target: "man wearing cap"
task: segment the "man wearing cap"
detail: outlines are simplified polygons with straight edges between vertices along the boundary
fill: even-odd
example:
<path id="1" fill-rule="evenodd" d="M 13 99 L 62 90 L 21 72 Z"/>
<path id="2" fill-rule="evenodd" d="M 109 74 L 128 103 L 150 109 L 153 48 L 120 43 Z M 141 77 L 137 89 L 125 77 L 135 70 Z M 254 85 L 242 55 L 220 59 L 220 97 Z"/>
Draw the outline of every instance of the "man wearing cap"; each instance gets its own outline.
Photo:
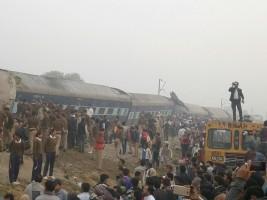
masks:
<path id="1" fill-rule="evenodd" d="M 230 100 L 232 105 L 233 115 L 233 120 L 236 121 L 236 108 L 238 109 L 240 121 L 244 120 L 243 119 L 242 113 L 241 100 L 243 104 L 244 102 L 244 96 L 242 91 L 243 90 L 239 88 L 239 84 L 238 82 L 234 82 L 233 81 L 231 89 L 230 87 L 229 90 L 230 94 L 231 92 Z"/>

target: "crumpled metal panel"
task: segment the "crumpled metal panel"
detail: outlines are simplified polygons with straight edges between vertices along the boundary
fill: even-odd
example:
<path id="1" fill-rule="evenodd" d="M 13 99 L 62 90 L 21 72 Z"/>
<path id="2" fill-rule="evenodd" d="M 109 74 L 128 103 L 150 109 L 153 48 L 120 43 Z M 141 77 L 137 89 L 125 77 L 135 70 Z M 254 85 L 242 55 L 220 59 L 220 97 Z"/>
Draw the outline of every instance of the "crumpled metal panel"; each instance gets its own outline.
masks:
<path id="1" fill-rule="evenodd" d="M 205 107 L 210 113 L 211 114 L 213 118 L 218 119 L 229 119 L 229 115 L 223 110 L 219 108 L 209 107 Z"/>
<path id="2" fill-rule="evenodd" d="M 196 115 L 207 116 L 209 116 L 209 114 L 207 110 L 206 110 L 202 107 L 197 105 L 189 104 L 185 104 L 189 111 L 189 113 Z"/>
<path id="3" fill-rule="evenodd" d="M 168 98 L 163 96 L 148 94 L 130 93 L 130 95 L 132 99 L 132 105 L 135 106 L 174 106 L 174 103 Z"/>

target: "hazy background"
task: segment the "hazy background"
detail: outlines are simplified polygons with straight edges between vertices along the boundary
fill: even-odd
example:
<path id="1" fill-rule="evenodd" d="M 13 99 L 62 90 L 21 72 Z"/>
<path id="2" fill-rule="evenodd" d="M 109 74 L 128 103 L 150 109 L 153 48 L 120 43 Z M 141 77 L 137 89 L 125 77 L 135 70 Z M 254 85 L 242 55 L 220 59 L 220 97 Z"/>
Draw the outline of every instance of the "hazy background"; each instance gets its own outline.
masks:
<path id="1" fill-rule="evenodd" d="M 130 92 L 157 93 L 158 77 L 166 81 L 166 91 L 162 95 L 168 95 L 170 90 L 174 90 L 183 101 L 203 105 L 220 107 L 221 98 L 229 100 L 228 88 L 234 80 L 240 81 L 240 86 L 244 91 L 246 101 L 245 108 L 250 112 L 266 115 L 267 111 L 267 91 L 267 0 L 118 0 L 0 0 L 0 68 L 36 74 L 40 74 L 52 70 L 57 70 L 65 72 L 76 72 L 81 74 L 82 78 L 88 82 L 102 84 L 120 88 Z"/>

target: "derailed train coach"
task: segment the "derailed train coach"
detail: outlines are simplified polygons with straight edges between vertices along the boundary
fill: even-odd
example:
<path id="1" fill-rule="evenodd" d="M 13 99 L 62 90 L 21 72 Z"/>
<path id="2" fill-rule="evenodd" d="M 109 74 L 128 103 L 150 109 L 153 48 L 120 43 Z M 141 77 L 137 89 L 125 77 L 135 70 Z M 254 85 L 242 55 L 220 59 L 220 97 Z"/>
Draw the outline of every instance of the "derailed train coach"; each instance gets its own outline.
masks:
<path id="1" fill-rule="evenodd" d="M 87 82 L 41 76 L 11 71 L 0 70 L 1 84 L 1 86 L 0 97 L 5 96 L 5 99 L 8 99 L 16 104 L 21 101 L 25 101 L 32 102 L 36 101 L 43 102 L 51 102 L 65 106 L 75 107 L 77 109 L 83 109 L 94 108 L 94 117 L 100 117 L 107 116 L 107 118 L 114 118 L 118 116 L 121 121 L 125 121 L 129 124 L 137 122 L 141 113 L 149 113 L 154 116 L 158 114 L 166 117 L 179 112 L 187 113 L 198 116 L 204 116 L 208 118 L 221 119 L 227 118 L 223 110 L 215 108 L 209 108 L 188 104 L 183 104 L 177 97 L 173 98 L 150 94 L 128 93 L 116 88 L 93 84 L 85 83 Z"/>
<path id="2" fill-rule="evenodd" d="M 117 116 L 119 116 L 121 120 L 127 120 L 128 114 L 131 107 L 131 99 L 129 95 L 125 92 L 119 89 L 109 87 L 100 85 L 90 84 L 86 83 L 82 81 L 76 81 L 63 79 L 53 78 L 16 72 L 11 72 L 11 73 L 16 81 L 16 97 L 15 102 L 25 101 L 30 102 L 38 101 L 39 102 L 51 102 L 62 105 L 64 107 L 70 106 L 77 109 L 84 108 L 82 109 L 94 108 L 94 116 L 106 116 L 110 118 Z"/>
<path id="3" fill-rule="evenodd" d="M 163 96 L 150 94 L 130 93 L 130 94 L 132 101 L 132 106 L 129 115 L 128 119 L 128 123 L 132 124 L 137 123 L 142 112 L 143 113 L 148 113 L 152 115 L 150 116 L 154 116 L 159 115 L 165 117 L 169 116 L 173 114 L 175 109 L 175 103 L 169 98 Z"/>
<path id="4" fill-rule="evenodd" d="M 230 114 L 222 109 L 221 108 L 211 107 L 207 107 L 191 104 L 185 104 L 185 105 L 187 108 L 189 114 L 206 119 L 220 120 L 225 121 L 229 121 L 231 118 Z"/>
<path id="5" fill-rule="evenodd" d="M 105 86 L 86 83 L 82 81 L 78 81 L 54 78 L 11 71 L 7 73 L 11 74 L 16 82 L 16 93 L 15 104 L 22 101 L 33 102 L 51 102 L 65 106 L 65 107 L 70 106 L 79 109 L 83 109 L 94 108 L 94 117 L 101 117 L 105 116 L 108 118 L 114 118 L 118 116 L 120 120 L 129 123 L 137 122 L 141 113 L 149 113 L 153 115 L 159 114 L 163 116 L 169 116 L 173 114 L 175 109 L 175 103 L 169 98 L 157 95 L 132 93 L 127 93 L 119 89 Z"/>

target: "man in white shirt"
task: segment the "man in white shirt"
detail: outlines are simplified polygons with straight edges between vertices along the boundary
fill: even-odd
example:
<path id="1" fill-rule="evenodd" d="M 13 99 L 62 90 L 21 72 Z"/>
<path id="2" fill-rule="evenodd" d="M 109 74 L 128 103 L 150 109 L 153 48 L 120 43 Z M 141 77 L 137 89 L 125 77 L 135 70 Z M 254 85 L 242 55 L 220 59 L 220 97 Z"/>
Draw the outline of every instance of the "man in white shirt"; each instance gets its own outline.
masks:
<path id="1" fill-rule="evenodd" d="M 81 188 L 81 193 L 77 195 L 80 200 L 90 200 L 90 196 L 89 191 L 90 191 L 90 187 L 89 183 L 82 183 Z"/>
<path id="2" fill-rule="evenodd" d="M 153 197 L 154 190 L 153 186 L 145 185 L 144 190 L 143 188 L 144 200 L 155 200 L 154 195 Z"/>
<path id="3" fill-rule="evenodd" d="M 91 119 L 94 114 L 94 111 L 92 107 L 91 106 L 88 110 L 87 108 L 87 114 Z"/>

